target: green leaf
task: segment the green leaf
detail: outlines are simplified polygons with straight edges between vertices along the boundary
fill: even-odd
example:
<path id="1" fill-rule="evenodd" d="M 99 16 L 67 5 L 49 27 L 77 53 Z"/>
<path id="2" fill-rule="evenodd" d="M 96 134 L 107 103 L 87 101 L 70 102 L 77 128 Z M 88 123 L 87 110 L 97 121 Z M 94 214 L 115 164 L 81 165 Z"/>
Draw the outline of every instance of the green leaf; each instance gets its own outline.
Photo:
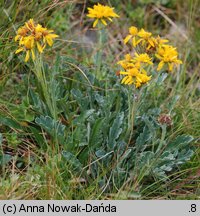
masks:
<path id="1" fill-rule="evenodd" d="M 124 114 L 123 112 L 118 114 L 117 115 L 109 131 L 108 143 L 108 147 L 111 149 L 113 149 L 115 147 L 116 143 L 117 140 L 122 132 L 122 128 L 121 128 L 124 118 Z"/>
<path id="2" fill-rule="evenodd" d="M 12 158 L 12 156 L 7 154 L 1 154 L 0 157 L 0 165 L 1 167 L 7 165 L 10 161 Z"/>
<path id="3" fill-rule="evenodd" d="M 40 145 L 45 143 L 44 137 L 41 135 L 39 130 L 33 127 L 29 127 L 29 128 L 33 134 L 33 136 L 37 143 Z"/>
<path id="4" fill-rule="evenodd" d="M 54 71 L 57 71 L 55 72 L 59 71 L 59 69 L 62 64 L 62 60 L 60 55 L 59 52 L 56 56 L 56 58 L 54 66 Z"/>
<path id="5" fill-rule="evenodd" d="M 78 172 L 81 172 L 83 167 L 82 165 L 75 155 L 70 152 L 65 151 L 64 150 L 62 154 L 67 163 L 70 165 L 70 169 L 71 167 L 74 171 Z"/>
<path id="6" fill-rule="evenodd" d="M 175 95 L 172 99 L 172 100 L 168 105 L 168 109 L 170 113 L 174 108 L 177 102 L 180 98 L 180 95 Z"/>
<path id="7" fill-rule="evenodd" d="M 155 154 L 153 152 L 149 151 L 146 151 L 142 153 L 141 153 L 139 161 L 138 159 L 139 166 L 141 169 L 146 166 L 150 168 L 152 165 L 151 165 L 154 158 L 155 158 Z"/>
<path id="8" fill-rule="evenodd" d="M 167 78 L 168 74 L 169 73 L 160 73 L 157 80 L 156 84 L 158 85 L 162 85 L 165 79 Z"/>
<path id="9" fill-rule="evenodd" d="M 98 146 L 102 146 L 103 142 L 103 134 L 102 134 L 104 119 L 102 118 L 98 119 L 97 119 L 94 124 L 92 128 L 90 137 L 89 142 L 90 147 L 93 149 L 93 148 Z"/>
<path id="10" fill-rule="evenodd" d="M 191 160 L 189 159 L 193 156 L 194 152 L 192 149 L 184 149 L 180 152 L 179 152 L 177 160 L 179 165 L 180 164 L 184 163 L 189 160 Z"/>
<path id="11" fill-rule="evenodd" d="M 104 97 L 99 94 L 96 92 L 95 95 L 95 100 L 98 102 L 99 106 L 104 107 L 105 106 L 105 102 Z"/>
<path id="12" fill-rule="evenodd" d="M 177 150 L 187 147 L 194 139 L 192 136 L 188 135 L 181 135 L 177 136 L 171 143 L 170 141 L 166 148 L 166 150 L 170 150 L 171 151 L 176 149 Z"/>
<path id="13" fill-rule="evenodd" d="M 144 151 L 146 148 L 149 140 L 151 140 L 152 136 L 147 126 L 145 126 L 142 133 L 141 132 L 136 141 L 137 152 L 138 151 Z"/>
<path id="14" fill-rule="evenodd" d="M 37 112 L 42 113 L 44 112 L 45 106 L 43 102 L 41 100 L 38 93 L 34 92 L 31 88 L 29 91 L 29 98 L 31 99 L 33 106 L 33 107 Z"/>
<path id="15" fill-rule="evenodd" d="M 40 116 L 35 119 L 35 122 L 48 133 L 52 136 L 55 137 L 61 138 L 62 141 L 64 138 L 64 134 L 65 126 L 60 123 L 62 122 L 56 121 L 50 117 L 48 116 Z"/>
<path id="16" fill-rule="evenodd" d="M 91 110 L 87 110 L 84 112 L 79 116 L 75 119 L 74 119 L 73 123 L 76 124 L 80 124 L 84 122 L 86 121 L 84 120 L 87 120 L 91 115 L 92 117 L 92 114 L 96 111 L 93 109 L 89 109 Z"/>
<path id="17" fill-rule="evenodd" d="M 11 128 L 18 129 L 18 130 L 22 129 L 21 125 L 17 122 L 9 118 L 0 116 L 0 124 L 7 126 Z"/>
<path id="18" fill-rule="evenodd" d="M 131 154 L 132 154 L 133 157 L 133 153 L 132 149 L 127 149 L 120 158 L 118 165 L 117 163 L 118 167 L 120 167 L 123 162 L 127 159 L 128 159 Z"/>
<path id="19" fill-rule="evenodd" d="M 100 149 L 95 152 L 95 153 L 98 158 L 100 158 L 106 155 L 108 153 L 105 151 L 106 150 Z"/>
<path id="20" fill-rule="evenodd" d="M 1 133 L 0 134 L 0 146 L 1 146 L 3 141 L 3 137 Z"/>
<path id="21" fill-rule="evenodd" d="M 82 93 L 79 89 L 73 89 L 72 88 L 71 93 L 79 105 L 82 110 L 87 110 L 88 104 L 89 106 L 89 102 L 88 100 Z"/>

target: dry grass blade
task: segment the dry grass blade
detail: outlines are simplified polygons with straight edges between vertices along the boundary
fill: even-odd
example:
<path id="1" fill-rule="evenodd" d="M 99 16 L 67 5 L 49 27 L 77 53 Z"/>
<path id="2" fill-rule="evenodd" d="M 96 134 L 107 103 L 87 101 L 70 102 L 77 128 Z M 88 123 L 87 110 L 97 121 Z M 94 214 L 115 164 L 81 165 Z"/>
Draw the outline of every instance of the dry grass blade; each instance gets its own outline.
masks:
<path id="1" fill-rule="evenodd" d="M 157 7 L 155 6 L 153 6 L 153 9 L 165 19 L 166 19 L 166 21 L 172 25 L 180 34 L 180 35 L 186 39 L 187 40 L 189 40 L 188 36 L 172 21 L 166 14 Z"/>

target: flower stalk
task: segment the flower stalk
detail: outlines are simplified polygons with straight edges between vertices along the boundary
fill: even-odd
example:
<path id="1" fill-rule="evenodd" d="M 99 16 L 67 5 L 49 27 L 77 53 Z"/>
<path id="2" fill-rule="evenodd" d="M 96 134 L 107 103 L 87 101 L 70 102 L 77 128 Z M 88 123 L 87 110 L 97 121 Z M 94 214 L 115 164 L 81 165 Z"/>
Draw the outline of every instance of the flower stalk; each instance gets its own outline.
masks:
<path id="1" fill-rule="evenodd" d="M 103 49 L 105 34 L 105 30 L 102 25 L 102 29 L 99 25 L 98 36 L 98 49 L 96 55 L 96 65 L 97 67 L 96 72 L 96 76 L 97 78 L 101 78 L 101 71 L 103 56 Z"/>
<path id="2" fill-rule="evenodd" d="M 46 74 L 43 63 L 42 55 L 47 45 L 52 47 L 53 43 L 53 40 L 59 36 L 55 34 L 54 35 L 53 30 L 49 30 L 41 25 L 40 24 L 36 24 L 33 19 L 28 20 L 30 21 L 25 22 L 25 24 L 17 30 L 17 34 L 15 37 L 15 41 L 18 42 L 19 47 L 18 48 L 15 53 L 17 54 L 22 52 L 26 52 L 25 58 L 25 62 L 28 62 L 31 58 L 32 56 L 33 66 L 33 71 L 41 88 L 42 95 L 44 98 L 48 107 L 48 109 L 51 115 L 55 120 L 57 119 L 57 115 L 55 103 L 54 99 L 51 96 L 51 92 L 49 88 L 49 82 L 47 79 Z"/>
<path id="3" fill-rule="evenodd" d="M 98 27 L 98 43 L 96 56 L 95 63 L 97 67 L 96 72 L 96 74 L 95 74 L 97 78 L 101 78 L 102 76 L 101 69 L 102 63 L 103 49 L 105 34 L 105 30 L 104 26 L 106 26 L 108 25 L 108 21 L 112 22 L 112 18 L 118 18 L 119 16 L 114 12 L 114 8 L 108 7 L 110 6 L 105 6 L 99 3 L 95 5 L 94 4 L 93 8 L 88 8 L 88 12 L 87 17 L 92 18 L 90 19 L 95 19 L 93 23 L 93 27 L 94 29 L 97 25 Z"/>
<path id="4" fill-rule="evenodd" d="M 33 62 L 33 66 L 34 64 L 33 71 L 41 88 L 44 99 L 45 100 L 48 107 L 48 109 L 52 117 L 56 120 L 57 118 L 57 113 L 55 107 L 52 105 L 54 105 L 54 101 L 52 97 L 51 96 L 49 85 L 49 81 L 47 80 L 46 73 L 44 69 L 43 61 L 42 56 L 43 55 L 36 55 L 35 61 L 34 59 Z"/>

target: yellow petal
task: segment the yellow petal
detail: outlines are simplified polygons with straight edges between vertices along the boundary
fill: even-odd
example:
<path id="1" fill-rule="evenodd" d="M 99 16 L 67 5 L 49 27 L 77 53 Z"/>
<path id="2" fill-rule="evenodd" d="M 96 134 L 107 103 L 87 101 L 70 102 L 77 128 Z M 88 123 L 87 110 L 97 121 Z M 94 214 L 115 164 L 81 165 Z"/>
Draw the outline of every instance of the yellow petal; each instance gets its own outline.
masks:
<path id="1" fill-rule="evenodd" d="M 16 35 L 14 41 L 15 39 L 15 43 L 20 37 L 20 35 Z"/>
<path id="2" fill-rule="evenodd" d="M 182 61 L 177 59 L 175 62 L 175 63 L 179 64 L 183 64 L 183 62 Z"/>
<path id="3" fill-rule="evenodd" d="M 122 80 L 121 82 L 122 84 L 125 83 L 125 82 L 128 78 L 128 76 L 125 76 Z"/>
<path id="4" fill-rule="evenodd" d="M 98 21 L 100 20 L 96 19 L 93 24 L 93 28 L 95 28 L 98 23 Z"/>
<path id="5" fill-rule="evenodd" d="M 19 45 L 23 45 L 24 43 L 24 38 L 20 38 Z"/>
<path id="6" fill-rule="evenodd" d="M 151 47 L 150 43 L 146 49 L 148 51 L 152 46 Z"/>
<path id="7" fill-rule="evenodd" d="M 142 40 L 141 44 L 142 42 L 142 46 L 145 46 L 146 41 L 144 40 Z"/>
<path id="8" fill-rule="evenodd" d="M 54 32 L 54 30 L 48 30 L 49 33 Z M 58 36 L 58 35 L 57 34 L 57 36 Z"/>
<path id="9" fill-rule="evenodd" d="M 151 39 L 148 39 L 149 44 L 153 47 L 155 47 L 155 45 L 153 39 L 149 38 Z"/>
<path id="10" fill-rule="evenodd" d="M 133 26 L 132 25 L 129 29 L 129 31 L 132 36 L 136 36 L 138 32 L 138 31 L 137 27 Z"/>
<path id="11" fill-rule="evenodd" d="M 168 63 L 168 68 L 170 72 L 173 70 L 173 63 Z"/>
<path id="12" fill-rule="evenodd" d="M 91 18 L 95 18 L 97 16 L 94 14 L 88 14 L 87 17 Z"/>
<path id="13" fill-rule="evenodd" d="M 32 57 L 33 60 L 35 60 L 35 54 L 33 49 L 31 49 Z"/>
<path id="14" fill-rule="evenodd" d="M 54 34 L 49 34 L 48 37 L 53 39 L 54 38 L 60 37 L 58 35 Z M 49 30 L 49 32 L 50 32 L 50 31 Z"/>
<path id="15" fill-rule="evenodd" d="M 136 88 L 137 88 L 141 87 L 141 83 L 139 82 L 135 82 L 135 84 Z"/>
<path id="16" fill-rule="evenodd" d="M 120 71 L 120 74 L 125 75 L 130 74 L 128 72 Z"/>
<path id="17" fill-rule="evenodd" d="M 133 78 L 129 83 L 129 85 L 133 84 L 134 80 L 133 82 Z"/>
<path id="18" fill-rule="evenodd" d="M 137 45 L 143 41 L 143 39 L 139 39 L 136 43 L 136 45 Z"/>
<path id="19" fill-rule="evenodd" d="M 26 53 L 25 62 L 27 62 L 29 60 L 30 56 L 30 52 L 29 49 Z"/>
<path id="20" fill-rule="evenodd" d="M 124 40 L 124 44 L 125 44 L 131 39 L 132 35 L 130 35 L 126 36 L 126 38 Z"/>
<path id="21" fill-rule="evenodd" d="M 103 19 L 101 19 L 101 21 L 106 27 L 107 24 L 105 20 Z"/>
<path id="22" fill-rule="evenodd" d="M 124 83 L 124 84 L 128 84 L 132 81 L 132 77 L 130 76 L 128 76 L 128 77 Z"/>
<path id="23" fill-rule="evenodd" d="M 41 46 L 39 42 L 37 42 L 37 48 L 40 53 L 42 53 L 43 52 L 43 48 Z"/>
<path id="24" fill-rule="evenodd" d="M 142 74 L 148 75 L 147 74 L 146 70 L 143 69 L 141 70 Z"/>
<path id="25" fill-rule="evenodd" d="M 158 59 L 162 59 L 162 57 L 160 55 L 156 54 L 155 55 Z"/>
<path id="26" fill-rule="evenodd" d="M 22 48 L 17 49 L 15 52 L 15 54 L 17 54 L 23 51 L 25 49 L 21 47 Z"/>
<path id="27" fill-rule="evenodd" d="M 164 64 L 164 62 L 162 61 L 158 64 L 157 71 L 159 71 L 163 68 Z"/>
<path id="28" fill-rule="evenodd" d="M 34 41 L 35 43 L 33 36 L 31 39 L 31 48 L 35 47 L 34 46 Z"/>
<path id="29" fill-rule="evenodd" d="M 142 81 L 140 77 L 138 76 L 137 75 L 136 80 L 141 83 L 142 83 Z"/>
<path id="30" fill-rule="evenodd" d="M 49 46 L 52 46 L 53 44 L 53 40 L 49 37 L 46 36 L 46 40 Z"/>

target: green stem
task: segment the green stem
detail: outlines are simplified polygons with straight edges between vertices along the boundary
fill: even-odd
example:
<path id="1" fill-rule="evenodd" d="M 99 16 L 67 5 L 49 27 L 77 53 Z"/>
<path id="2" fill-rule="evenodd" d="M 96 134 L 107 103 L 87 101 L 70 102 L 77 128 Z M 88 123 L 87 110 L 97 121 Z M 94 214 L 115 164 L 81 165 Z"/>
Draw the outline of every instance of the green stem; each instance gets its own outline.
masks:
<path id="1" fill-rule="evenodd" d="M 134 124 L 135 112 L 136 104 L 132 94 L 133 89 L 131 88 L 129 88 L 128 99 L 129 108 L 128 111 L 129 109 L 128 120 L 128 125 L 127 136 L 129 136 L 129 140 L 128 143 L 132 142 L 131 141 L 131 136 L 132 138 Z"/>
<path id="2" fill-rule="evenodd" d="M 52 75 L 49 82 L 48 82 L 44 68 L 42 57 L 42 56 L 38 54 L 33 62 L 34 62 L 34 73 L 36 76 L 38 83 L 41 88 L 41 94 L 43 97 L 47 105 L 49 112 L 54 120 L 57 120 L 57 110 L 56 105 L 55 92 L 50 91 L 52 83 L 53 83 L 53 79 Z M 53 131 L 52 137 L 53 139 L 51 144 L 54 154 L 59 151 L 59 146 L 57 134 L 57 128 L 54 128 L 54 133 Z"/>
<path id="3" fill-rule="evenodd" d="M 54 119 L 57 119 L 56 109 L 55 108 L 55 103 L 53 99 L 52 101 L 51 95 L 49 91 L 48 81 L 47 80 L 43 64 L 42 58 L 41 54 L 40 56 L 36 56 L 36 59 L 34 61 L 34 72 L 41 87 L 43 96 L 46 102 L 50 113 Z"/>
<path id="4" fill-rule="evenodd" d="M 96 74 L 97 78 L 101 78 L 102 76 L 101 72 L 102 62 L 102 57 L 103 53 L 102 51 L 104 42 L 105 32 L 105 31 L 101 25 L 99 26 L 98 35 L 98 50 L 96 56 L 96 63 L 97 67 Z"/>
<path id="5" fill-rule="evenodd" d="M 163 147 L 165 143 L 165 139 L 167 130 L 167 126 L 166 125 L 162 125 L 161 129 L 162 127 L 162 132 L 160 142 L 157 148 L 156 153 L 159 153 L 162 148 Z M 154 152 L 154 149 L 153 150 Z"/>

